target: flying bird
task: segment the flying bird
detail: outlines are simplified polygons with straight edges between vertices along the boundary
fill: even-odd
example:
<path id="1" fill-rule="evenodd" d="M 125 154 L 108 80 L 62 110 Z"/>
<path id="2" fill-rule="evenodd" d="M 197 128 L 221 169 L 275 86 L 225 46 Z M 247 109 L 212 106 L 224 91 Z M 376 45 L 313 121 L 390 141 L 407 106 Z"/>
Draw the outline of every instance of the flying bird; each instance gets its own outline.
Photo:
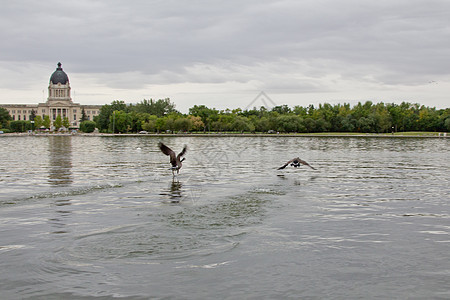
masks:
<path id="1" fill-rule="evenodd" d="M 187 146 L 185 145 L 181 152 L 177 155 L 174 151 L 161 142 L 159 142 L 158 145 L 161 151 L 166 155 L 170 156 L 170 162 L 172 166 L 171 168 L 173 176 L 175 176 L 175 169 L 178 175 L 178 173 L 182 166 L 182 162 L 186 159 L 183 156 L 186 154 L 187 150 Z"/>
<path id="2" fill-rule="evenodd" d="M 316 170 L 315 168 L 310 165 L 310 164 L 303 160 L 298 157 L 296 158 L 294 158 L 286 163 L 282 166 L 278 168 L 278 170 L 286 168 L 289 164 L 294 167 L 296 168 L 302 166 L 300 165 L 304 165 L 308 166 L 313 169 Z"/>

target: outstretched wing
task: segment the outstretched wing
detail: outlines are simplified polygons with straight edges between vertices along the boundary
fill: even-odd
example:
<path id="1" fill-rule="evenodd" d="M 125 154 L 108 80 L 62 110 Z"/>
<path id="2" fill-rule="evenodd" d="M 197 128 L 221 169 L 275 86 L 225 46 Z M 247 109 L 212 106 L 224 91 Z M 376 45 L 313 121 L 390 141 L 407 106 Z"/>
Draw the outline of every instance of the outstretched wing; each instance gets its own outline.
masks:
<path id="1" fill-rule="evenodd" d="M 302 164 L 308 166 L 313 169 L 316 170 L 315 168 L 310 165 L 310 164 L 305 161 L 298 158 L 297 157 L 297 161 Z"/>
<path id="2" fill-rule="evenodd" d="M 173 156 L 171 155 L 175 155 L 174 151 L 161 142 L 160 143 L 159 141 L 158 146 L 162 152 L 166 155 Z"/>
<path id="3" fill-rule="evenodd" d="M 292 159 L 286 163 L 282 166 L 278 168 L 278 170 L 283 169 L 295 161 L 297 161 L 301 164 L 308 166 L 313 169 L 316 170 L 315 168 L 310 165 L 310 164 L 303 160 L 297 157 L 297 158 Z"/>
<path id="4" fill-rule="evenodd" d="M 171 163 L 173 167 L 175 167 L 177 166 L 176 155 L 174 151 L 165 145 L 161 142 L 159 142 L 158 145 L 161 151 L 166 155 L 170 156 L 170 163 Z"/>
<path id="5" fill-rule="evenodd" d="M 187 150 L 187 146 L 185 145 L 181 152 L 178 154 L 177 158 L 179 159 L 186 154 Z"/>
<path id="6" fill-rule="evenodd" d="M 289 161 L 282 166 L 278 168 L 278 170 L 283 169 L 288 166 L 288 165 L 294 161 L 294 159 L 293 159 Z"/>

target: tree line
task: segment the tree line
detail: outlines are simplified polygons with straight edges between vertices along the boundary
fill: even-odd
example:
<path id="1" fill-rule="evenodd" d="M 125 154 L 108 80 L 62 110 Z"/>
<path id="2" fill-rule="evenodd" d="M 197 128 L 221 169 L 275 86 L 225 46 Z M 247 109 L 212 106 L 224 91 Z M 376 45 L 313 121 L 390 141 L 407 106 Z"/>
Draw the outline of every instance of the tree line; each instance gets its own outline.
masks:
<path id="1" fill-rule="evenodd" d="M 156 100 L 144 100 L 135 104 L 127 104 L 123 101 L 116 100 L 101 107 L 99 115 L 95 117 L 93 121 L 81 120 L 80 129 L 85 132 L 90 132 L 97 128 L 100 132 L 111 133 L 162 132 L 270 132 L 293 133 L 336 132 L 378 133 L 412 131 L 423 131 L 446 132 L 450 131 L 450 108 L 442 109 L 431 108 L 415 103 L 403 102 L 399 104 L 367 101 L 353 106 L 347 103 L 334 105 L 327 103 L 321 104 L 317 107 L 310 105 L 306 107 L 282 105 L 269 109 L 263 107 L 248 109 L 219 110 L 202 105 L 195 105 L 189 109 L 189 114 L 183 114 L 175 109 L 175 104 L 167 98 Z"/>
<path id="2" fill-rule="evenodd" d="M 310 105 L 306 107 L 298 106 L 290 107 L 286 105 L 276 106 L 271 109 L 264 107 L 243 110 L 239 108 L 231 110 L 219 110 L 202 105 L 195 105 L 189 109 L 189 114 L 183 114 L 176 110 L 174 104 L 168 99 L 146 100 L 136 104 L 126 104 L 122 101 L 114 101 L 110 104 L 102 107 L 99 115 L 94 118 L 97 128 L 102 132 L 124 133 L 145 131 L 150 132 L 268 132 L 294 133 L 339 132 L 381 133 L 403 131 L 450 131 L 450 109 L 438 109 L 405 102 L 398 105 L 393 103 L 373 103 L 369 101 L 351 106 L 347 103 L 332 105 L 327 103 L 321 104 L 317 107 Z"/>

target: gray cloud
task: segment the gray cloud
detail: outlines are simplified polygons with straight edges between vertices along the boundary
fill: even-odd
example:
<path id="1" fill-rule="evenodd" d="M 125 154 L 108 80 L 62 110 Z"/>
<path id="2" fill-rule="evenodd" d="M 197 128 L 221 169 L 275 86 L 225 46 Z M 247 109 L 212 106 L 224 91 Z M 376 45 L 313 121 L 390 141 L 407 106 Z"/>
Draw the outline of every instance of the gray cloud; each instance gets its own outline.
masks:
<path id="1" fill-rule="evenodd" d="M 447 58 L 450 40 L 450 2 L 444 0 L 350 1 L 283 0 L 235 1 L 177 1 L 173 0 L 93 1 L 86 0 L 70 1 L 17 1 L 3 2 L 0 14 L 0 66 L 4 66 L 0 74 L 3 78 L 11 66 L 32 64 L 54 66 L 58 60 L 74 74 L 83 74 L 110 88 L 127 89 L 145 88 L 152 84 L 203 83 L 217 84 L 230 82 L 247 83 L 251 88 L 289 93 L 327 92 L 336 89 L 327 78 L 331 77 L 352 80 L 357 84 L 402 85 L 419 85 L 430 80 L 449 80 L 450 62 Z M 4 88 L 9 80 L 0 85 Z"/>

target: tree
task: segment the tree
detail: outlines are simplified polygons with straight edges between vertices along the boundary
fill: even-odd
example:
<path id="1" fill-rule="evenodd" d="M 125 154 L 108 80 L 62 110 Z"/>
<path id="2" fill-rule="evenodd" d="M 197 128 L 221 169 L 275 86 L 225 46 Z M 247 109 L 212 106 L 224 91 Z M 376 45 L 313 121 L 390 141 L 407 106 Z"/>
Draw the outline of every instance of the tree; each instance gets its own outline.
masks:
<path id="1" fill-rule="evenodd" d="M 304 132 L 306 129 L 302 123 L 302 119 L 296 115 L 281 115 L 276 118 L 277 125 L 276 130 L 280 132 L 299 132 L 299 128 L 303 129 L 300 131 Z"/>
<path id="2" fill-rule="evenodd" d="M 255 130 L 255 126 L 250 122 L 248 118 L 241 116 L 236 116 L 236 118 L 234 120 L 231 124 L 230 129 L 234 131 L 244 132 L 244 131 L 248 132 L 252 132 Z"/>
<path id="3" fill-rule="evenodd" d="M 51 121 L 49 116 L 48 115 L 44 115 L 43 126 L 48 129 L 48 127 L 49 129 L 51 125 Z"/>
<path id="4" fill-rule="evenodd" d="M 58 115 L 55 120 L 54 119 L 53 126 L 54 126 L 56 131 L 58 131 L 62 126 L 62 119 L 61 115 Z"/>
<path id="5" fill-rule="evenodd" d="M 43 126 L 43 120 L 41 116 L 40 115 L 36 115 L 34 119 L 35 128 L 38 129 L 42 126 Z"/>
<path id="6" fill-rule="evenodd" d="M 188 118 L 179 118 L 174 121 L 174 127 L 175 131 L 190 131 L 192 128 L 192 121 Z"/>
<path id="7" fill-rule="evenodd" d="M 124 101 L 115 100 L 109 105 L 103 105 L 100 110 L 100 112 L 96 119 L 97 126 L 100 130 L 105 131 L 109 130 L 112 131 L 112 123 L 114 119 L 112 116 L 114 111 L 121 111 L 128 112 L 128 108 Z"/>
<path id="8" fill-rule="evenodd" d="M 445 119 L 444 126 L 444 130 L 448 131 L 449 133 L 450 131 L 450 117 L 448 117 Z"/>
<path id="9" fill-rule="evenodd" d="M 36 112 L 33 108 L 31 111 L 30 118 L 29 117 L 30 121 L 34 121 L 36 116 Z"/>
<path id="10" fill-rule="evenodd" d="M 157 128 L 156 127 L 156 122 L 158 119 L 156 116 L 152 115 L 150 115 L 147 120 L 143 120 L 141 126 L 143 130 L 150 132 L 155 132 Z"/>
<path id="11" fill-rule="evenodd" d="M 175 124 L 175 118 L 172 116 L 165 116 L 167 117 L 163 117 L 164 123 L 163 130 L 168 131 L 169 131 L 173 132 L 175 129 L 174 122 Z"/>
<path id="12" fill-rule="evenodd" d="M 278 112 L 280 114 L 287 114 L 291 112 L 291 109 L 287 106 L 289 105 L 283 105 L 279 106 L 276 106 L 272 108 L 273 113 L 274 112 Z"/>
<path id="13" fill-rule="evenodd" d="M 0 107 L 0 128 L 7 128 L 8 126 L 9 121 L 13 119 L 12 118 L 9 113 L 7 109 Z"/>
<path id="14" fill-rule="evenodd" d="M 192 130 L 196 131 L 205 130 L 205 125 L 201 118 L 202 117 L 190 115 L 189 114 L 188 118 L 192 124 Z"/>
<path id="15" fill-rule="evenodd" d="M 25 132 L 26 128 L 26 121 L 21 120 L 17 120 L 15 121 L 10 121 L 9 126 L 11 131 L 14 132 Z"/>
<path id="16" fill-rule="evenodd" d="M 210 130 L 211 121 L 212 122 L 217 121 L 218 119 L 218 111 L 215 109 L 211 109 L 207 107 L 204 105 L 194 105 L 194 107 L 190 108 L 189 111 L 189 115 L 196 117 L 200 117 L 204 125 L 203 129 L 206 130 L 206 129 Z"/>
<path id="17" fill-rule="evenodd" d="M 165 98 L 167 99 L 160 99 L 156 101 L 152 99 L 148 100 L 144 99 L 141 103 L 136 104 L 133 108 L 134 111 L 140 113 L 146 113 L 160 117 L 163 117 L 171 113 L 176 112 L 177 112 L 175 108 L 175 104 L 171 103 L 170 98 Z"/>
<path id="18" fill-rule="evenodd" d="M 163 130 L 164 130 L 165 122 L 166 121 L 162 118 L 158 118 L 155 122 L 155 127 L 158 133 Z"/>
<path id="19" fill-rule="evenodd" d="M 369 117 L 361 117 L 357 122 L 357 126 L 360 132 L 368 133 L 373 132 L 377 132 L 374 130 L 375 124 L 375 119 L 371 116 L 367 116 Z"/>
<path id="20" fill-rule="evenodd" d="M 81 131 L 86 133 L 90 133 L 94 131 L 96 127 L 96 123 L 94 121 L 90 121 L 88 120 L 80 123 L 80 129 Z"/>
<path id="21" fill-rule="evenodd" d="M 346 115 L 341 121 L 341 131 L 346 132 L 353 132 L 355 128 L 355 121 L 351 115 Z"/>
<path id="22" fill-rule="evenodd" d="M 70 127 L 70 123 L 68 118 L 66 117 L 64 117 L 62 121 L 62 126 L 66 128 L 67 129 L 71 128 Z"/>
<path id="23" fill-rule="evenodd" d="M 293 112 L 295 114 L 303 117 L 307 116 L 307 108 L 302 107 L 297 105 L 297 106 L 294 107 Z"/>
<path id="24" fill-rule="evenodd" d="M 128 132 L 131 118 L 130 119 L 130 115 L 126 112 L 122 111 L 115 111 L 113 115 L 111 117 L 110 124 L 114 124 L 114 128 L 112 128 L 113 133 L 120 132 L 125 133 L 123 132 Z"/>
<path id="25" fill-rule="evenodd" d="M 270 126 L 270 122 L 268 117 L 262 117 L 255 120 L 254 124 L 256 131 L 261 132 L 267 132 L 272 129 Z"/>
<path id="26" fill-rule="evenodd" d="M 313 118 L 309 117 L 304 120 L 304 124 L 306 128 L 306 132 L 310 133 L 318 131 L 316 129 L 316 122 Z"/>
<path id="27" fill-rule="evenodd" d="M 81 123 L 88 120 L 88 118 L 85 112 L 85 110 L 83 106 L 81 113 L 81 117 L 80 122 Z"/>

